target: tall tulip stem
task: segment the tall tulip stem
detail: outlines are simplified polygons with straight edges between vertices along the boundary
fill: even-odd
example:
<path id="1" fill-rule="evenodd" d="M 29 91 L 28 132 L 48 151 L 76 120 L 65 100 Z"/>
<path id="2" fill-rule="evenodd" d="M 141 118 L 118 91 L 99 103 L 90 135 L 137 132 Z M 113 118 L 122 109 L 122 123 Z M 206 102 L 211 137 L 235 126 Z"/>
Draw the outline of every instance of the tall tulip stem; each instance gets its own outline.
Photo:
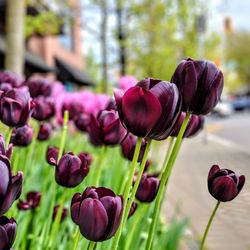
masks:
<path id="1" fill-rule="evenodd" d="M 73 250 L 77 250 L 79 240 L 80 236 L 80 232 L 79 228 L 77 228 L 77 232 L 75 234 L 74 239 L 74 243 Z"/>
<path id="2" fill-rule="evenodd" d="M 88 250 L 94 250 L 96 245 L 96 242 L 90 241 L 89 240 Z"/>
<path id="3" fill-rule="evenodd" d="M 69 114 L 68 110 L 66 110 L 64 111 L 63 126 L 62 136 L 61 138 L 59 150 L 58 157 L 58 161 L 60 160 L 63 154 L 64 149 L 66 140 L 67 132 L 68 128 Z"/>
<path id="4" fill-rule="evenodd" d="M 179 132 L 174 146 L 168 161 L 165 163 L 166 165 L 163 169 L 164 173 L 163 171 L 162 177 L 160 181 L 160 184 L 154 208 L 152 222 L 150 226 L 149 231 L 146 247 L 146 250 L 150 250 L 153 242 L 153 239 L 157 224 L 160 211 L 160 209 L 162 201 L 165 191 L 165 186 L 169 177 L 174 164 L 180 149 L 182 143 L 182 139 L 186 129 L 191 113 L 188 112 L 183 122 Z"/>
<path id="5" fill-rule="evenodd" d="M 96 186 L 98 186 L 100 181 L 101 175 L 103 168 L 103 160 L 104 160 L 107 147 L 105 146 L 103 146 L 101 150 L 100 157 L 99 155 L 98 163 L 96 167 L 97 167 L 96 174 L 95 183 L 94 181 L 94 186 L 98 187 Z"/>
<path id="6" fill-rule="evenodd" d="M 140 150 L 142 142 L 142 138 L 138 137 L 132 161 L 131 166 L 129 170 L 129 176 L 125 187 L 124 194 L 124 212 L 123 212 L 121 221 L 120 226 L 114 238 L 114 239 L 111 250 L 116 250 L 118 246 L 119 241 L 122 231 L 124 225 L 124 221 L 126 221 L 126 213 L 129 195 L 130 190 L 133 183 L 133 180 L 136 169 L 138 158 L 139 158 Z"/>
<path id="7" fill-rule="evenodd" d="M 205 241 L 209 230 L 212 222 L 217 211 L 220 204 L 220 202 L 219 200 L 216 204 L 216 205 L 210 217 L 204 233 L 202 239 L 200 247 L 200 250 L 203 250 L 205 245 Z"/>
<path id="8" fill-rule="evenodd" d="M 6 135 L 6 139 L 5 144 L 7 148 L 10 142 L 11 137 L 13 128 L 11 127 L 9 127 Z"/>

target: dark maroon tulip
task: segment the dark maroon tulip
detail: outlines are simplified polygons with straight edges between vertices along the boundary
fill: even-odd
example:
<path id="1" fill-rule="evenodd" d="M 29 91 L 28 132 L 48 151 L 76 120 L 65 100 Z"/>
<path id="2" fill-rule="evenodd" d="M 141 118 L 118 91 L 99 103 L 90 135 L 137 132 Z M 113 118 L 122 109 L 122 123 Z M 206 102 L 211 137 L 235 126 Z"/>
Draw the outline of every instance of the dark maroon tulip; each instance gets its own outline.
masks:
<path id="1" fill-rule="evenodd" d="M 87 166 L 90 166 L 93 160 L 93 158 L 91 154 L 87 152 L 81 152 L 81 154 L 80 152 L 78 156 L 82 161 L 86 161 L 87 162 Z"/>
<path id="2" fill-rule="evenodd" d="M 144 202 L 152 202 L 155 198 L 157 194 L 159 186 L 159 180 L 157 177 L 148 175 L 145 173 L 144 173 L 141 178 L 139 186 L 136 193 L 136 197 L 139 201 Z"/>
<path id="3" fill-rule="evenodd" d="M 62 216 L 61 217 L 60 222 L 63 222 L 66 217 L 67 217 L 68 213 L 68 209 L 64 207 L 62 212 Z M 58 205 L 54 207 L 53 211 L 52 220 L 54 221 L 58 212 L 59 208 L 59 205 Z"/>
<path id="4" fill-rule="evenodd" d="M 10 83 L 0 83 L 0 92 L 3 92 L 4 93 L 14 88 L 12 86 Z"/>
<path id="5" fill-rule="evenodd" d="M 5 216 L 1 216 L 0 219 L 0 250 L 7 250 L 11 249 L 16 237 L 17 226 L 16 221 L 12 218 L 9 219 Z"/>
<path id="6" fill-rule="evenodd" d="M 87 131 L 88 125 L 89 127 L 90 120 L 90 116 L 89 114 L 81 113 L 80 115 L 76 116 L 75 117 L 74 121 L 75 125 L 79 130 L 84 132 Z"/>
<path id="7" fill-rule="evenodd" d="M 191 115 L 187 126 L 185 132 L 183 136 L 183 138 L 188 138 L 196 135 L 203 129 L 204 125 L 204 117 L 199 115 Z M 173 131 L 171 132 L 171 136 L 173 137 L 177 137 L 182 124 L 185 118 L 186 114 L 185 112 L 182 112 L 180 116 L 179 117 L 178 121 L 175 125 Z"/>
<path id="8" fill-rule="evenodd" d="M 41 125 L 40 123 L 40 128 L 39 130 L 37 139 L 41 141 L 45 141 L 49 139 L 51 137 L 53 128 L 52 129 L 52 125 L 49 123 L 42 123 Z"/>
<path id="9" fill-rule="evenodd" d="M 180 92 L 182 96 L 182 111 L 189 111 L 197 115 L 205 115 L 211 112 L 218 102 L 220 98 L 222 91 L 224 83 L 223 74 L 214 63 L 208 61 L 200 60 L 193 60 L 189 58 L 185 60 L 182 60 L 176 69 L 172 77 L 171 81 L 177 85 Z"/>
<path id="10" fill-rule="evenodd" d="M 135 135 L 129 134 L 126 138 L 121 144 L 122 153 L 124 157 L 131 161 L 132 161 L 136 145 L 136 141 L 137 139 Z M 147 143 L 147 141 L 143 139 L 139 155 L 138 160 L 138 162 L 141 162 L 144 154 Z"/>
<path id="11" fill-rule="evenodd" d="M 4 155 L 5 156 L 9 159 L 11 158 L 13 145 L 11 144 L 9 144 L 7 150 L 6 148 L 5 141 L 4 137 L 0 134 L 0 155 Z"/>
<path id="12" fill-rule="evenodd" d="M 102 110 L 98 115 L 96 118 L 94 115 L 91 115 L 90 122 L 88 127 L 88 131 L 91 143 L 96 146 L 107 145 L 116 145 L 120 143 L 125 137 L 127 132 L 124 128 L 120 122 L 117 112 L 112 110 L 113 111 Z"/>
<path id="13" fill-rule="evenodd" d="M 32 141 L 34 134 L 34 130 L 31 126 L 27 125 L 25 125 L 22 127 L 14 128 L 12 132 L 11 143 L 16 146 L 24 146 L 24 147 L 29 145 Z"/>
<path id="14" fill-rule="evenodd" d="M 105 110 L 113 110 L 117 111 L 117 108 L 115 100 L 110 100 L 106 106 Z"/>
<path id="15" fill-rule="evenodd" d="M 101 187 L 97 188 L 93 187 L 89 187 L 85 189 L 83 194 L 78 193 L 73 196 L 71 204 L 71 215 L 72 219 L 79 227 L 82 235 L 89 240 L 94 241 L 103 241 L 108 239 L 112 237 L 116 232 L 119 227 L 121 220 L 123 209 L 123 196 L 116 196 L 114 192 L 107 188 Z"/>
<path id="16" fill-rule="evenodd" d="M 0 83 L 7 83 L 12 84 L 10 85 L 14 88 L 20 87 L 23 83 L 23 80 L 20 75 L 17 74 L 13 72 L 9 71 L 4 71 L 0 72 Z"/>
<path id="17" fill-rule="evenodd" d="M 52 91 L 52 84 L 49 80 L 45 79 L 32 79 L 27 81 L 26 84 L 28 86 L 31 97 L 36 98 L 34 97 L 42 96 L 47 97 L 51 95 Z"/>
<path id="18" fill-rule="evenodd" d="M 0 186 L 0 216 L 7 212 L 9 208 L 10 208 L 14 201 L 20 197 L 22 189 L 23 176 L 22 172 L 18 172 L 16 176 L 12 176 L 10 163 L 7 157 L 3 155 L 0 155 L 0 170 L 1 168 L 0 175 L 0 181 L 1 179 Z"/>
<path id="19" fill-rule="evenodd" d="M 133 202 L 132 203 L 129 213 L 128 217 L 129 219 L 132 215 L 133 217 L 133 213 L 134 214 L 136 210 L 138 205 L 136 204 L 138 203 Z"/>
<path id="20" fill-rule="evenodd" d="M 39 192 L 31 191 L 33 192 L 29 192 L 26 196 L 26 201 L 20 200 L 19 201 L 17 205 L 18 209 L 21 210 L 28 210 L 37 208 L 39 206 L 41 199 L 41 193 Z"/>
<path id="21" fill-rule="evenodd" d="M 208 176 L 208 189 L 210 193 L 213 197 L 219 201 L 224 202 L 230 201 L 234 199 L 240 192 L 245 182 L 245 176 L 243 175 L 239 176 L 235 174 L 236 173 L 231 170 L 227 169 L 222 169 L 217 165 L 213 165 L 210 170 Z"/>
<path id="22" fill-rule="evenodd" d="M 75 155 L 72 153 L 67 153 L 62 156 L 62 157 L 56 166 L 55 177 L 57 183 L 62 186 L 72 188 L 70 187 L 75 187 L 80 184 L 87 175 L 89 171 L 89 167 L 87 159 L 81 154 L 80 153 L 79 157 Z"/>
<path id="23" fill-rule="evenodd" d="M 31 105 L 30 107 L 31 102 L 29 93 L 26 89 L 22 88 L 18 88 L 20 89 L 13 89 L 3 94 L 0 101 L 0 118 L 2 122 L 8 126 L 13 127 L 23 126 L 26 124 L 30 114 Z"/>
<path id="24" fill-rule="evenodd" d="M 73 120 L 79 116 L 79 114 L 83 113 L 84 112 L 82 104 L 76 101 L 73 102 L 65 103 L 62 105 L 62 117 L 63 115 L 65 110 L 68 110 L 69 114 L 69 120 Z"/>
<path id="25" fill-rule="evenodd" d="M 40 96 L 34 99 L 34 108 L 32 113 L 32 117 L 37 120 L 39 121 L 43 121 L 47 120 L 51 118 L 55 115 L 55 106 L 53 101 L 51 100 L 53 99 L 42 97 L 44 96 Z"/>
<path id="26" fill-rule="evenodd" d="M 137 83 L 136 87 L 132 87 L 125 92 L 121 90 L 117 90 L 114 92 L 116 103 L 120 118 L 124 126 L 133 134 L 140 137 L 146 137 L 157 140 L 162 140 L 168 137 L 171 131 L 173 126 L 177 120 L 181 105 L 181 100 L 178 89 L 175 84 L 156 79 L 147 78 Z"/>
<path id="27" fill-rule="evenodd" d="M 58 158 L 59 150 L 59 148 L 57 147 L 50 147 L 52 146 L 48 147 L 46 155 L 46 159 L 48 164 L 56 166 Z"/>

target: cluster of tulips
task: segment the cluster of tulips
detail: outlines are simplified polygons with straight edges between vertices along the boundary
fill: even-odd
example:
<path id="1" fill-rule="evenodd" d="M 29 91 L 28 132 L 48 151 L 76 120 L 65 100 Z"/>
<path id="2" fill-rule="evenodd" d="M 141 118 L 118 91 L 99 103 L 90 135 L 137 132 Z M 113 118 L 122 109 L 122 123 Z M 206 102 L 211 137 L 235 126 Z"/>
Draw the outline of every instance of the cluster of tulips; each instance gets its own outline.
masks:
<path id="1" fill-rule="evenodd" d="M 168 182 L 183 139 L 194 136 L 203 128 L 204 116 L 211 112 L 220 99 L 223 87 L 223 73 L 211 62 L 187 58 L 180 63 L 176 69 L 170 82 L 151 78 L 145 78 L 132 87 L 114 90 L 114 99 L 108 96 L 85 93 L 68 94 L 59 83 L 51 83 L 45 79 L 24 81 L 12 72 L 0 72 L 0 115 L 2 135 L 0 137 L 0 250 L 10 249 L 14 245 L 15 249 L 113 249 L 165 249 L 157 239 L 159 231 L 161 205 L 164 200 Z M 209 228 L 220 203 L 230 201 L 238 195 L 244 185 L 245 177 L 236 175 L 231 169 L 221 169 L 217 164 L 210 169 L 208 176 L 208 191 L 218 201 L 212 214 L 202 239 L 200 248 L 203 249 Z M 148 156 L 154 140 L 158 141 L 167 139 L 169 143 L 165 153 L 162 149 L 163 164 L 152 163 Z M 141 237 L 142 230 L 146 234 Z M 12 204 L 18 199 L 17 205 Z M 88 240 L 82 240 L 81 235 Z M 67 219 L 68 223 L 63 223 Z"/>

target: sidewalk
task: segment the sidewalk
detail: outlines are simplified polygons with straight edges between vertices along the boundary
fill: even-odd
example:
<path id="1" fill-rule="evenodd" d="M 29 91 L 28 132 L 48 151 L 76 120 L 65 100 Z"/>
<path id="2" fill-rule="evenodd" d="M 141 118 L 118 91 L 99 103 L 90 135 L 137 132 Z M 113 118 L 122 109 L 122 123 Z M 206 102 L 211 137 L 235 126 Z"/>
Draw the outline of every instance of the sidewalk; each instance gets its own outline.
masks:
<path id="1" fill-rule="evenodd" d="M 176 207 L 180 209 L 182 215 L 190 218 L 190 226 L 197 237 L 204 232 L 205 227 L 216 201 L 209 193 L 207 187 L 207 177 L 210 167 L 214 164 L 218 164 L 220 167 L 232 169 L 238 174 L 244 174 L 246 177 L 246 182 L 240 194 L 233 201 L 221 204 L 207 238 L 207 242 L 208 249 L 215 250 L 250 250 L 250 153 L 249 155 L 235 148 L 223 146 L 218 143 L 209 140 L 205 143 L 204 137 L 200 136 L 198 138 L 186 139 L 182 146 L 180 154 L 177 160 L 170 179 L 167 195 L 168 199 L 163 208 L 166 212 L 166 216 L 171 218 Z M 189 250 L 195 250 L 193 247 Z"/>

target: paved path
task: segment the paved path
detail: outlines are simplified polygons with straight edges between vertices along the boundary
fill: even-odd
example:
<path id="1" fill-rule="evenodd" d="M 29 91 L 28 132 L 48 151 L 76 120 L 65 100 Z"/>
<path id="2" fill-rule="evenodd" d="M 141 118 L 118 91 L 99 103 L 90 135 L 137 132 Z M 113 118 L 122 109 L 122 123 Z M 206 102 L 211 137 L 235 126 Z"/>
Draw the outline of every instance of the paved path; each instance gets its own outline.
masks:
<path id="1" fill-rule="evenodd" d="M 187 139 L 183 144 L 179 158 L 178 158 L 171 177 L 167 194 L 169 199 L 164 206 L 164 210 L 167 216 L 171 217 L 175 208 L 179 207 L 182 215 L 190 218 L 192 228 L 196 235 L 203 233 L 208 219 L 216 201 L 209 193 L 207 189 L 207 175 L 210 168 L 213 164 L 218 164 L 222 167 L 228 168 L 236 171 L 237 173 L 246 175 L 246 182 L 242 191 L 236 199 L 230 202 L 221 204 L 207 239 L 207 243 L 208 249 L 215 250 L 250 250 L 250 153 L 249 155 L 235 148 L 222 145 L 214 141 L 204 141 L 204 136 L 200 136 L 192 139 Z M 190 250 L 196 249 L 191 246 Z"/>

